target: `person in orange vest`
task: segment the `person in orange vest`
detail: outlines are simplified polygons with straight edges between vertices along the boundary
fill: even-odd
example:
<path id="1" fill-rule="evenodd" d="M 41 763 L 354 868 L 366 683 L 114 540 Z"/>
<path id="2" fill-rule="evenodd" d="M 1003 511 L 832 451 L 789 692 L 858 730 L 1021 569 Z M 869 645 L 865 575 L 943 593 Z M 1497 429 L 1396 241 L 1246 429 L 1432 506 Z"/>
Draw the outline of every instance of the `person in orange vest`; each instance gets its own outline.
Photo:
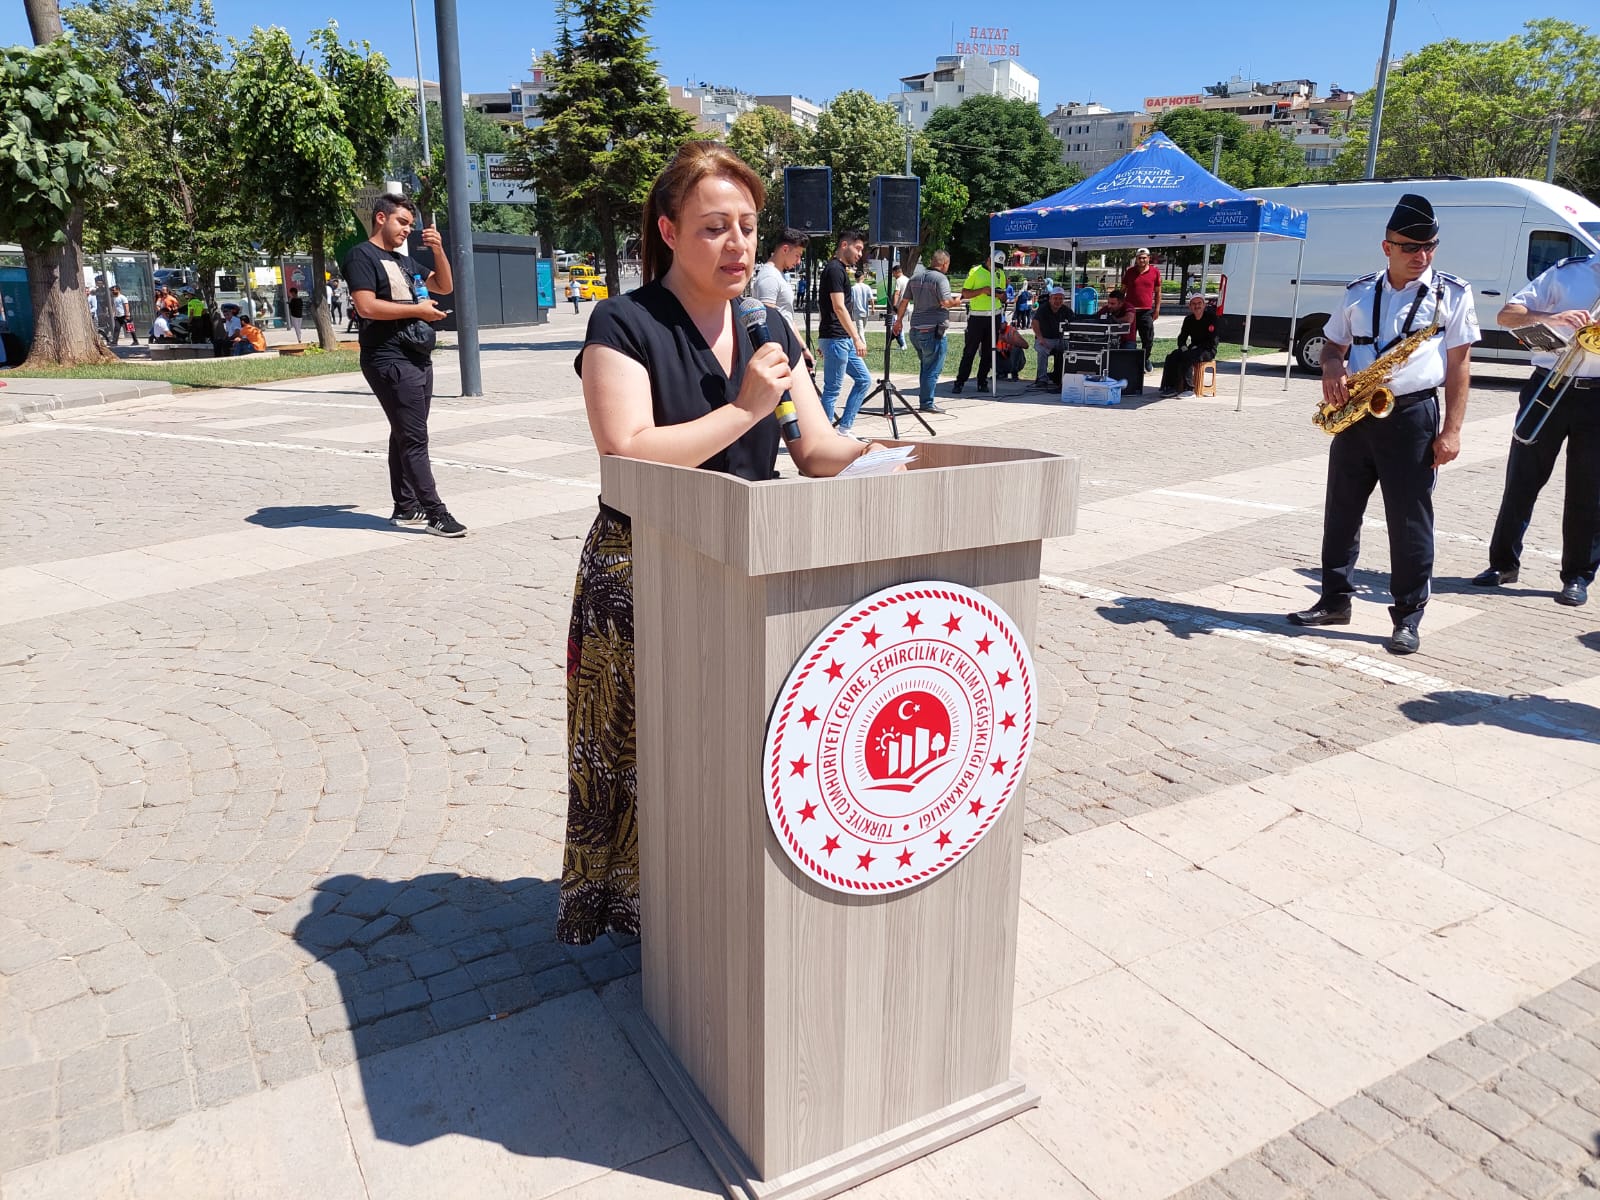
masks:
<path id="1" fill-rule="evenodd" d="M 232 355 L 237 356 L 266 351 L 267 346 L 264 334 L 249 317 L 241 317 L 239 331 L 235 335 L 232 342 Z"/>

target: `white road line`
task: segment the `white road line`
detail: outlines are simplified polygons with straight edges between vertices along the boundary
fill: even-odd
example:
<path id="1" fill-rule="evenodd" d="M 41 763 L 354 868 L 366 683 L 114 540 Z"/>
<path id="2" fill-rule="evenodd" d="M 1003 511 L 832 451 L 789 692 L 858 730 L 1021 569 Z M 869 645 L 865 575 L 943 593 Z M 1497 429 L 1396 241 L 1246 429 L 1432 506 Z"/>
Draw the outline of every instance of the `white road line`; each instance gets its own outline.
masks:
<path id="1" fill-rule="evenodd" d="M 386 450 L 370 449 L 351 449 L 294 443 L 288 443 L 158 431 L 126 429 L 74 423 L 53 423 L 47 428 L 65 430 L 267 449 L 319 453 L 337 456 L 370 459 L 386 459 Z M 506 466 L 432 457 L 431 465 L 486 472 L 557 485 L 588 489 L 598 489 L 598 480 L 563 477 Z"/>
<path id="2" fill-rule="evenodd" d="M 1167 622 L 1180 624 L 1215 635 L 1249 642 L 1293 656 L 1312 659 L 1423 693 L 1456 689 L 1454 685 L 1443 679 L 1403 668 L 1387 662 L 1303 637 L 1291 637 L 1218 616 L 1209 616 L 1195 609 L 1151 599 L 1134 599 L 1120 593 L 1053 576 L 1041 575 L 1042 586 L 1084 599 L 1120 606 Z"/>

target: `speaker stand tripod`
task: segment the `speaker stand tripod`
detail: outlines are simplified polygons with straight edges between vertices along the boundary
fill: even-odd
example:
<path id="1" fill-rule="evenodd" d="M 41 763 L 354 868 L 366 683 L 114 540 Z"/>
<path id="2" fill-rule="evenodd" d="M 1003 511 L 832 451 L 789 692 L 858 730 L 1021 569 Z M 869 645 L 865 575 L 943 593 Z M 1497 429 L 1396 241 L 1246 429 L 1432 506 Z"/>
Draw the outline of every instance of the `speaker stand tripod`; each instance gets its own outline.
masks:
<path id="1" fill-rule="evenodd" d="M 868 414 L 871 401 L 881 393 L 883 397 L 882 409 L 872 411 L 872 415 L 880 415 L 888 419 L 893 437 L 898 439 L 898 416 L 903 414 L 915 418 L 932 437 L 938 435 L 916 406 L 912 406 L 902 391 L 891 379 L 891 356 L 893 341 L 892 330 L 894 306 L 892 302 L 885 308 L 885 336 L 882 377 L 863 402 L 860 413 Z"/>

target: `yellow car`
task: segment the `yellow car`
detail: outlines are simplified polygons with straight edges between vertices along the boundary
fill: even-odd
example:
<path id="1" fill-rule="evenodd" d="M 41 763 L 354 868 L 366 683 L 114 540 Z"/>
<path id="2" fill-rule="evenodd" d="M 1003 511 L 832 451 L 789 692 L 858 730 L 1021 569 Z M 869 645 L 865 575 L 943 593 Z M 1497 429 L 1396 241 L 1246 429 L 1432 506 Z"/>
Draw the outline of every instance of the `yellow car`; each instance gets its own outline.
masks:
<path id="1" fill-rule="evenodd" d="M 601 277 L 595 268 L 584 265 L 574 265 L 568 273 L 570 278 L 580 282 L 580 298 L 584 300 L 602 300 L 609 297 L 609 289 L 600 281 Z"/>

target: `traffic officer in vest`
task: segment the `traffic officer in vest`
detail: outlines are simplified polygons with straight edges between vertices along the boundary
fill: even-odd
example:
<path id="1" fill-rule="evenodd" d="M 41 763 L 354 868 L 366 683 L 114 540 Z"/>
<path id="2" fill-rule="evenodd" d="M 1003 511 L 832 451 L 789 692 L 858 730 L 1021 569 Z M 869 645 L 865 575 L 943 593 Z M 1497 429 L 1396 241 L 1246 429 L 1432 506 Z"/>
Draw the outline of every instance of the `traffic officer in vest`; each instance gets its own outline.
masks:
<path id="1" fill-rule="evenodd" d="M 1471 581 L 1478 586 L 1498 586 L 1518 581 L 1523 539 L 1540 491 L 1550 476 L 1564 440 L 1567 446 L 1565 495 L 1562 528 L 1561 589 L 1555 597 L 1557 604 L 1583 606 L 1600 561 L 1600 355 L 1579 350 L 1570 365 L 1570 383 L 1531 445 L 1512 439 L 1508 461 L 1505 488 L 1489 549 L 1489 568 Z M 1600 300 L 1600 258 L 1581 256 L 1562 260 L 1517 292 L 1497 315 L 1497 322 L 1508 329 L 1541 323 L 1571 334 L 1596 321 L 1596 305 Z M 1535 370 L 1520 395 L 1517 431 L 1527 437 L 1545 410 L 1525 412 L 1562 355 L 1552 350 L 1532 354 Z M 1554 398 L 1561 380 L 1554 380 L 1540 395 L 1541 405 Z"/>
<path id="2" fill-rule="evenodd" d="M 1325 498 L 1321 598 L 1310 610 L 1289 614 L 1289 622 L 1302 626 L 1343 625 L 1350 621 L 1362 519 L 1374 486 L 1381 488 L 1390 547 L 1393 633 L 1384 646 L 1392 654 L 1410 654 L 1420 647 L 1419 625 L 1429 596 L 1434 554 L 1433 488 L 1438 468 L 1457 458 L 1468 393 L 1470 347 L 1481 338 L 1468 283 L 1431 267 L 1440 231 L 1430 202 L 1421 195 L 1404 194 L 1389 219 L 1381 247 L 1389 266 L 1352 282 L 1324 327 L 1323 402 L 1342 405 L 1347 399 L 1347 375 L 1366 367 L 1410 335 L 1437 323 L 1438 330 L 1395 367 L 1387 385 L 1396 396 L 1388 416 L 1358 420 L 1332 438 Z M 1442 423 L 1439 394 L 1443 388 Z"/>
<path id="3" fill-rule="evenodd" d="M 994 345 L 1007 281 L 1003 267 L 1005 254 L 997 250 L 993 257 L 993 270 L 980 264 L 969 271 L 963 283 L 961 295 L 968 308 L 968 318 L 962 355 L 951 394 L 960 394 L 970 374 L 974 357 L 978 354 L 977 388 L 980 393 L 988 393 Z"/>

